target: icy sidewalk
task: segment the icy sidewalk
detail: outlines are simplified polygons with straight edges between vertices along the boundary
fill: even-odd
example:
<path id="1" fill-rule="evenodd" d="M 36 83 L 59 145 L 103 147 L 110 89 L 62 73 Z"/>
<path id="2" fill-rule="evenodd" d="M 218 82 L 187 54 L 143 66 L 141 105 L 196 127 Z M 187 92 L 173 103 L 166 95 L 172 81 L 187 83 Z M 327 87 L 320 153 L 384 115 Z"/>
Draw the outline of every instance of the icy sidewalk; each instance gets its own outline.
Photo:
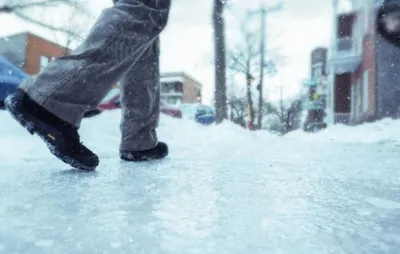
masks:
<path id="1" fill-rule="evenodd" d="M 0 171 L 0 253 L 128 253 L 186 253 L 241 253 L 317 253 L 398 253 L 400 245 L 399 145 L 386 137 L 361 143 L 353 138 L 356 133 L 366 135 L 359 130 L 346 140 L 343 129 L 311 136 L 297 133 L 281 138 L 264 133 L 249 133 L 233 125 L 204 127 L 188 122 L 165 118 L 161 121 L 160 138 L 170 143 L 170 158 L 157 162 L 132 164 L 120 162 L 117 156 L 119 137 L 119 112 L 107 113 L 97 118 L 85 121 L 82 131 L 82 140 L 101 156 L 101 165 L 96 172 L 84 173 L 73 171 L 50 155 L 42 143 L 15 124 L 4 112 L 0 112 Z M 329 134 L 330 138 L 321 138 Z"/>

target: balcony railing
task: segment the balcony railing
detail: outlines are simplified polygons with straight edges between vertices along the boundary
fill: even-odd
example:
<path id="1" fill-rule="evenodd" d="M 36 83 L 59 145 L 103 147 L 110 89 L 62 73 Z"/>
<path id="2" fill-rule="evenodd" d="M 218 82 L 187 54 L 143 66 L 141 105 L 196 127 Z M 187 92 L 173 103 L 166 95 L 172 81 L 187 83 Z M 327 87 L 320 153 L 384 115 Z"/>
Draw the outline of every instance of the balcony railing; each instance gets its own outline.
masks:
<path id="1" fill-rule="evenodd" d="M 349 124 L 350 122 L 350 118 L 351 114 L 349 113 L 335 113 L 334 116 L 334 123 L 336 124 L 340 123 L 341 124 Z"/>
<path id="2" fill-rule="evenodd" d="M 336 44 L 337 50 L 338 51 L 348 51 L 353 49 L 355 44 L 351 37 L 344 37 L 346 38 L 341 38 L 337 40 L 337 46 Z"/>
<path id="3" fill-rule="evenodd" d="M 357 56 L 361 55 L 360 44 L 357 40 L 359 38 L 353 37 L 343 37 L 336 39 L 336 40 L 334 44 L 333 55 L 334 53 L 333 57 L 338 56 Z"/>
<path id="4" fill-rule="evenodd" d="M 333 72 L 338 73 L 353 72 L 362 61 L 362 49 L 361 40 L 356 36 L 354 37 L 344 37 L 336 39 L 333 44 L 328 63 L 328 66 L 333 66 L 334 68 Z"/>
<path id="5" fill-rule="evenodd" d="M 173 91 L 161 91 L 161 95 L 166 96 L 182 96 L 183 94 L 183 92 Z"/>

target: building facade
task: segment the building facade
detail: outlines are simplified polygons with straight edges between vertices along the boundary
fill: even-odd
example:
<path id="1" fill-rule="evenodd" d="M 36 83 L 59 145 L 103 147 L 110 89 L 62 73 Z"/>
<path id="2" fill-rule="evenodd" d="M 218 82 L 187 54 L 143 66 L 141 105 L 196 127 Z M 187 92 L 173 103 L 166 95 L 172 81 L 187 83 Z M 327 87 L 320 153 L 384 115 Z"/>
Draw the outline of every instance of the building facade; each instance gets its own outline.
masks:
<path id="1" fill-rule="evenodd" d="M 12 63 L 17 66 L 28 75 L 32 75 L 36 74 L 52 60 L 58 57 L 68 54 L 68 49 L 62 46 L 33 34 L 27 32 L 6 37 L 0 38 L 0 55 L 8 59 Z"/>
<path id="2" fill-rule="evenodd" d="M 178 105 L 182 103 L 201 103 L 202 97 L 202 87 L 201 83 L 197 81 L 193 78 L 183 72 L 172 72 L 168 73 L 161 73 L 161 98 L 171 105 Z"/>
<path id="3" fill-rule="evenodd" d="M 378 9 L 382 4 L 383 0 L 349 0 L 345 1 L 333 0 L 334 18 L 332 40 L 329 57 L 327 108 L 327 120 L 332 123 L 356 124 L 386 117 L 400 117 L 400 78 L 398 71 L 400 64 L 400 49 L 386 42 L 376 31 L 376 14 Z"/>

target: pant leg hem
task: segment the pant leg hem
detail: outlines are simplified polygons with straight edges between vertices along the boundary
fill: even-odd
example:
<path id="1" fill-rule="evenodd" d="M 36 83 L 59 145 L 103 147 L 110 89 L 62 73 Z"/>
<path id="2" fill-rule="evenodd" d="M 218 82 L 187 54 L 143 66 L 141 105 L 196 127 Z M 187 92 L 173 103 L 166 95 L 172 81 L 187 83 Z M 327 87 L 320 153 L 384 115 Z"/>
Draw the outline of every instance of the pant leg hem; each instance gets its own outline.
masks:
<path id="1" fill-rule="evenodd" d="M 31 86 L 23 86 L 25 87 L 20 87 L 29 97 L 39 105 L 62 120 L 78 128 L 79 128 L 83 115 L 79 112 L 73 112 L 70 107 L 63 102 L 58 101 L 54 99 L 44 95 L 38 91 L 39 90 L 34 88 L 30 89 Z"/>
<path id="2" fill-rule="evenodd" d="M 154 141 L 150 142 L 136 141 L 138 142 L 133 141 L 131 142 L 125 142 L 121 143 L 119 148 L 121 152 L 122 151 L 143 151 L 152 149 L 156 147 L 158 143 L 158 141 L 152 142 Z"/>

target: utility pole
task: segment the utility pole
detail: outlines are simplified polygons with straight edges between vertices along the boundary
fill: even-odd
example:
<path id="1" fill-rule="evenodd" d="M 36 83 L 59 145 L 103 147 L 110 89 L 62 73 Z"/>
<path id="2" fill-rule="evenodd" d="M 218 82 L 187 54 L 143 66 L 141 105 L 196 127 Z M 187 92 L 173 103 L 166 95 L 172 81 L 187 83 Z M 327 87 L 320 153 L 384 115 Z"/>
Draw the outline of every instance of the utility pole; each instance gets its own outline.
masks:
<path id="1" fill-rule="evenodd" d="M 260 30 L 261 35 L 260 44 L 260 73 L 258 89 L 259 90 L 258 111 L 257 127 L 260 129 L 262 128 L 262 120 L 263 114 L 262 110 L 263 106 L 263 98 L 264 68 L 266 64 L 265 62 L 266 40 L 266 21 L 267 15 L 271 12 L 281 10 L 283 5 L 284 4 L 280 3 L 274 6 L 270 7 L 265 7 L 265 5 L 263 1 L 262 0 L 261 5 L 259 10 L 250 12 L 252 14 L 256 14 L 260 15 L 260 26 L 261 32 Z"/>

